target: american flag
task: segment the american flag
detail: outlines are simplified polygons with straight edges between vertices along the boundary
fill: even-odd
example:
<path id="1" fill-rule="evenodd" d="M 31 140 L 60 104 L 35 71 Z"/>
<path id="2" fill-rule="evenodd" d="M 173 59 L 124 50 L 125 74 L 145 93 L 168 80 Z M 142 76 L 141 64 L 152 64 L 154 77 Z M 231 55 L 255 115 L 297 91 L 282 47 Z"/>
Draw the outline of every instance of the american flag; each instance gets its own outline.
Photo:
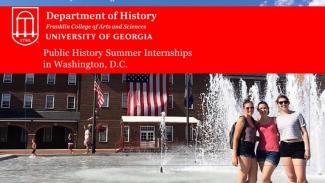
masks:
<path id="1" fill-rule="evenodd" d="M 128 74 L 125 81 L 129 82 L 128 91 L 127 110 L 127 114 L 131 116 L 156 116 L 160 115 L 163 111 L 167 113 L 167 106 L 168 88 L 167 83 L 168 85 L 168 75 L 164 74 Z"/>
<path id="2" fill-rule="evenodd" d="M 104 96 L 100 87 L 100 86 L 96 80 L 94 82 L 94 90 L 96 94 L 97 99 L 96 103 L 97 101 L 97 107 L 101 107 L 103 105 L 104 101 Z"/>

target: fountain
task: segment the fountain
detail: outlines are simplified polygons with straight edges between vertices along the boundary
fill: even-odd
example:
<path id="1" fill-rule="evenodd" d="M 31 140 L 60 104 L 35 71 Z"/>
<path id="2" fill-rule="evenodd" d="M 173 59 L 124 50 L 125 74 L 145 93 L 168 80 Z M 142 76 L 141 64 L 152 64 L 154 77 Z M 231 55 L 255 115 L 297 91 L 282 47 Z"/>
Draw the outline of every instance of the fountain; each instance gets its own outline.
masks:
<path id="1" fill-rule="evenodd" d="M 232 166 L 228 141 L 228 131 L 232 125 L 242 113 L 242 101 L 250 95 L 256 104 L 261 100 L 267 101 L 271 108 L 270 115 L 277 116 L 276 97 L 281 93 L 285 93 L 290 98 L 292 110 L 296 110 L 302 112 L 307 122 L 307 126 L 310 136 L 312 157 L 307 166 L 307 176 L 309 181 L 315 183 L 325 182 L 324 169 L 325 160 L 321 157 L 325 151 L 323 143 L 325 139 L 325 133 L 320 133 L 325 130 L 325 91 L 320 93 L 315 76 L 310 74 L 297 76 L 289 74 L 286 79 L 285 89 L 280 90 L 279 76 L 275 74 L 268 74 L 265 93 L 262 93 L 256 85 L 248 88 L 244 80 L 240 81 L 239 92 L 235 92 L 232 81 L 219 74 L 211 74 L 206 93 L 202 94 L 202 121 L 198 124 L 195 132 L 197 140 L 194 147 L 177 146 L 169 149 L 167 154 L 166 135 L 166 127 L 163 112 L 160 125 L 160 141 L 161 153 L 144 153 L 116 154 L 89 156 L 54 156 L 48 157 L 42 156 L 32 159 L 25 157 L 21 157 L 1 162 L 0 171 L 0 182 L 44 182 L 106 182 L 129 183 L 144 182 L 177 183 L 181 182 L 214 183 L 228 183 L 235 182 L 238 168 Z M 283 182 L 286 178 L 283 167 L 279 166 L 274 173 L 273 182 Z"/>
<path id="2" fill-rule="evenodd" d="M 161 147 L 160 156 L 161 154 L 160 161 L 161 163 L 160 172 L 163 173 L 164 157 L 165 155 L 166 157 L 167 151 L 167 137 L 166 133 L 165 116 L 166 116 L 165 112 L 162 112 L 161 114 L 162 120 L 161 118 L 160 129 L 160 133 L 161 131 L 160 136 L 161 134 L 160 141 L 160 149 Z"/>
<path id="3" fill-rule="evenodd" d="M 324 165 L 325 161 L 321 156 L 324 152 L 324 147 L 321 143 L 325 141 L 325 137 L 323 132 L 325 129 L 325 90 L 320 95 L 315 75 L 310 74 L 302 75 L 288 74 L 286 77 L 285 92 L 282 91 L 279 82 L 279 76 L 275 74 L 268 74 L 266 78 L 267 79 L 265 93 L 260 97 L 258 87 L 255 85 L 248 89 L 248 93 L 255 105 L 261 100 L 268 102 L 271 116 L 276 116 L 278 110 L 275 101 L 280 92 L 286 94 L 290 100 L 290 109 L 297 111 L 302 113 L 307 123 L 307 127 L 310 136 L 311 150 L 312 157 L 308 164 L 307 171 L 310 174 L 321 174 L 325 173 Z M 210 81 L 207 93 L 202 95 L 202 109 L 204 117 L 200 126 L 200 131 L 201 137 L 199 140 L 198 152 L 203 153 L 201 160 L 204 161 L 208 159 L 217 159 L 226 164 L 230 165 L 229 157 L 231 153 L 228 144 L 228 133 L 233 123 L 239 116 L 242 112 L 241 106 L 243 99 L 247 97 L 247 87 L 244 81 L 240 79 L 240 96 L 236 96 L 233 86 L 229 80 L 220 74 L 210 75 Z M 258 112 L 255 110 L 254 117 L 258 117 Z"/>

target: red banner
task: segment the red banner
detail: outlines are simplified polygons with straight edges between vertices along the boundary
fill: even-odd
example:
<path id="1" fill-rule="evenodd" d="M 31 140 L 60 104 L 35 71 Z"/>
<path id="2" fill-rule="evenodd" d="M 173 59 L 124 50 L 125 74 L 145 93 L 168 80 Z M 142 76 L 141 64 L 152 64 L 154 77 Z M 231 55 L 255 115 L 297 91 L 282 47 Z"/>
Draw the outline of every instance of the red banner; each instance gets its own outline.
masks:
<path id="1" fill-rule="evenodd" d="M 301 73 L 325 73 L 325 56 L 324 52 L 325 34 L 325 7 L 288 7 L 284 8 L 274 7 L 39 7 L 37 16 L 34 10 L 20 8 L 16 10 L 10 7 L 0 7 L 1 20 L 0 39 L 1 62 L 0 73 L 145 73 L 286 73 L 290 72 Z"/>

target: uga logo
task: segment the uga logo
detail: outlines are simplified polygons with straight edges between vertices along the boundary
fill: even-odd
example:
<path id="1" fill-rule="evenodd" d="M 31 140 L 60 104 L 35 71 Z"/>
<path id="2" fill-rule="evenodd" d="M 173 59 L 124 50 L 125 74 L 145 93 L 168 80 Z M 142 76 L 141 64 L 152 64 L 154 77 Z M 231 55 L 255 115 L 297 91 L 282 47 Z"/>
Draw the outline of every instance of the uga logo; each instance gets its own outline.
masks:
<path id="1" fill-rule="evenodd" d="M 36 42 L 38 38 L 39 34 L 39 14 L 38 7 L 12 7 L 12 37 L 15 42 L 23 46 L 27 46 L 32 44 Z"/>

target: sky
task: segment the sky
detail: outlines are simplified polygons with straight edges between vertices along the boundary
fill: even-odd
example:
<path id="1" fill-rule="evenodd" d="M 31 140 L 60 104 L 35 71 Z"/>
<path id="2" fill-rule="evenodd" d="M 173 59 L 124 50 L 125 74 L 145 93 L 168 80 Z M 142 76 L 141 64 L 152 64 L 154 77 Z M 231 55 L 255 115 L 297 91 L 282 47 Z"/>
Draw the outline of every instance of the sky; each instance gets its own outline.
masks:
<path id="1" fill-rule="evenodd" d="M 310 6 L 325 6 L 325 0 L 0 0 L 0 6 Z"/>
<path id="2" fill-rule="evenodd" d="M 321 6 L 321 5 L 325 6 L 325 0 L 0 0 L 0 6 L 310 6 Z"/>
<path id="3" fill-rule="evenodd" d="M 289 4 L 292 1 L 309 1 L 311 0 L 0 0 L 0 5 L 5 6 L 31 5 L 44 6 L 143 6 L 147 5 L 152 6 L 254 6 L 267 5 L 271 6 L 276 5 L 277 1 L 282 2 L 283 5 L 288 1 Z M 316 0 L 319 1 L 325 1 L 325 0 Z"/>

